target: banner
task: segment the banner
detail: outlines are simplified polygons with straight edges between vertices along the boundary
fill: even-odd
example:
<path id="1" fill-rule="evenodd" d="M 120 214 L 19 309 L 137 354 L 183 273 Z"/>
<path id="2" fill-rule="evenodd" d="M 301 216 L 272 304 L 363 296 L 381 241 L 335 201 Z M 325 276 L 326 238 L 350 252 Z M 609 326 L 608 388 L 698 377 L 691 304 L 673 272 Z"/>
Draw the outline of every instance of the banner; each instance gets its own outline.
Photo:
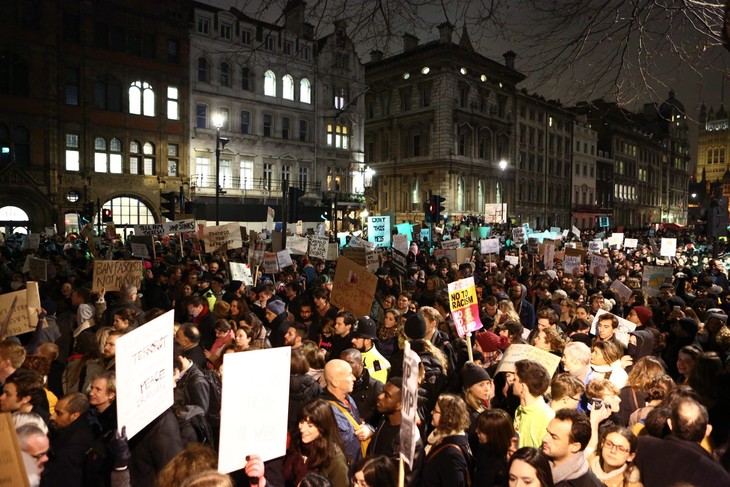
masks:
<path id="1" fill-rule="evenodd" d="M 482 328 L 482 324 L 479 317 L 479 308 L 476 293 L 475 283 L 473 277 L 469 277 L 448 284 L 450 309 L 456 331 L 461 338 L 468 333 Z"/>
<path id="2" fill-rule="evenodd" d="M 0 295 L 0 336 L 14 336 L 35 331 L 38 321 L 38 312 L 41 307 L 38 283 L 34 281 L 29 281 L 25 284 L 27 289 Z"/>
<path id="3" fill-rule="evenodd" d="M 230 274 L 231 281 L 241 281 L 245 285 L 253 285 L 252 277 L 249 265 L 247 264 L 235 262 L 229 262 L 230 268 Z"/>
<path id="4" fill-rule="evenodd" d="M 106 292 L 115 291 L 119 291 L 124 284 L 131 284 L 139 288 L 142 280 L 144 269 L 144 263 L 140 260 L 94 260 L 93 267 L 92 292 L 98 292 L 103 288 Z"/>
<path id="5" fill-rule="evenodd" d="M 400 456 L 412 470 L 416 444 L 420 436 L 418 426 L 418 408 L 419 368 L 420 358 L 417 353 L 411 350 L 410 344 L 406 339 L 405 343 L 403 365 L 403 379 L 401 393 L 401 401 L 402 405 L 401 416 L 399 451 Z"/>
<path id="6" fill-rule="evenodd" d="M 659 289 L 662 284 L 672 284 L 673 267 L 670 267 L 645 265 L 642 274 L 642 288 L 649 296 L 654 297 L 659 296 Z"/>
<path id="7" fill-rule="evenodd" d="M 117 419 L 117 427 L 119 431 L 126 426 L 126 434 L 130 439 L 155 419 L 172 405 L 174 384 L 173 371 L 174 311 L 172 310 L 118 338 L 116 343 Z"/>
<path id="8" fill-rule="evenodd" d="M 283 456 L 286 452 L 287 430 L 287 422 L 283 420 L 288 414 L 291 347 L 280 347 L 263 350 L 258 350 L 239 353 L 225 354 L 223 368 L 221 421 L 218 460 L 218 472 L 228 473 L 245 468 L 247 455 L 256 454 L 266 461 Z M 260 394 L 252 394 L 251 391 L 266 391 Z"/>
<path id="9" fill-rule="evenodd" d="M 637 325 L 623 318 L 613 315 L 618 318 L 618 327 L 615 331 L 615 336 L 624 346 L 628 346 L 629 340 L 629 333 L 634 331 Z M 612 314 L 602 309 L 599 309 L 596 314 L 593 320 L 590 333 L 595 336 L 597 336 L 597 325 L 601 316 L 607 314 Z"/>
<path id="10" fill-rule="evenodd" d="M 373 243 L 378 247 L 390 247 L 391 241 L 391 225 L 390 216 L 368 216 L 368 241 Z"/>
<path id="11" fill-rule="evenodd" d="M 370 315 L 378 278 L 364 267 L 360 266 L 348 258 L 343 256 L 338 259 L 331 297 L 331 302 L 336 306 L 342 310 L 349 310 L 353 312 L 357 318 L 368 315 Z"/>
<path id="12" fill-rule="evenodd" d="M 480 248 L 481 254 L 498 254 L 500 250 L 500 243 L 499 238 L 493 238 L 491 239 L 482 239 L 480 242 Z"/>
<path id="13" fill-rule="evenodd" d="M 309 237 L 309 248 L 308 252 L 309 258 L 317 258 L 323 260 L 323 261 L 327 259 L 327 248 L 329 241 L 327 237 L 322 237 L 313 235 Z"/>
<path id="14" fill-rule="evenodd" d="M 143 235 L 163 235 L 176 234 L 195 231 L 195 219 L 187 219 L 154 224 L 150 224 L 134 225 L 134 234 L 138 236 Z"/>
<path id="15" fill-rule="evenodd" d="M 203 228 L 203 237 L 205 244 L 207 254 L 216 251 L 224 247 L 223 250 L 240 248 L 244 245 L 241 236 L 240 225 L 236 222 L 224 225 L 214 226 L 207 226 Z"/>
<path id="16" fill-rule="evenodd" d="M 496 370 L 495 374 L 501 372 L 515 372 L 515 363 L 520 360 L 531 360 L 544 366 L 547 370 L 549 376 L 552 377 L 561 361 L 561 357 L 533 346 L 525 344 L 512 344 L 505 350 L 503 358 Z"/>

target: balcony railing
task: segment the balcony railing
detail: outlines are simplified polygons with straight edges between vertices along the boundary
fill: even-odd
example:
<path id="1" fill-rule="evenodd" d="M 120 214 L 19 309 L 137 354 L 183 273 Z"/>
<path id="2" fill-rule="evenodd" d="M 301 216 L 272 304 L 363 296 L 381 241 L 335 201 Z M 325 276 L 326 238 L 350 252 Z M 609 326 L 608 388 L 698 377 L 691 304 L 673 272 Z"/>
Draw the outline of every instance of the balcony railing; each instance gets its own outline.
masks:
<path id="1" fill-rule="evenodd" d="M 281 193 L 283 181 L 279 179 L 235 177 L 228 178 L 221 175 L 220 184 L 222 191 L 239 192 L 243 193 L 250 192 L 254 194 Z M 191 181 L 195 190 L 202 193 L 208 192 L 213 193 L 215 185 L 215 176 L 192 175 Z M 312 192 L 317 193 L 322 191 L 322 187 L 321 182 L 313 182 L 307 181 L 305 185 L 300 185 L 300 180 L 289 181 L 289 186 L 303 189 L 307 192 Z"/>

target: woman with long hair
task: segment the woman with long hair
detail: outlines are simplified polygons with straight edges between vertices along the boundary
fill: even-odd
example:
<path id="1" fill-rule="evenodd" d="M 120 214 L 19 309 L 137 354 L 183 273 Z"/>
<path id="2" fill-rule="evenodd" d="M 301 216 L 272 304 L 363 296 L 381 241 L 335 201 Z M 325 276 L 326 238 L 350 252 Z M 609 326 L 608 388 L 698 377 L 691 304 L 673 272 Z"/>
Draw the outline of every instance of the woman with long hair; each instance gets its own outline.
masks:
<path id="1" fill-rule="evenodd" d="M 398 483 L 398 465 L 393 459 L 383 455 L 378 455 L 359 459 L 354 465 L 353 468 L 354 473 L 352 483 L 352 487 L 397 487 Z"/>
<path id="2" fill-rule="evenodd" d="M 349 487 L 348 468 L 333 411 L 329 403 L 323 400 L 317 400 L 304 406 L 301 411 L 298 426 L 293 432 L 290 446 L 286 454 L 283 467 L 283 474 L 287 486 L 296 486 L 305 475 L 310 472 L 317 472 L 330 479 L 333 487 Z"/>
<path id="3" fill-rule="evenodd" d="M 390 360 L 394 352 L 398 347 L 398 337 L 403 328 L 400 325 L 400 313 L 396 308 L 392 308 L 385 311 L 383 316 L 383 320 L 378 330 L 378 340 L 376 344 L 377 349 L 386 359 Z"/>
<path id="4" fill-rule="evenodd" d="M 539 449 L 531 447 L 524 447 L 519 449 L 510 457 L 509 468 L 509 487 L 520 487 L 524 486 L 537 487 L 554 487 L 552 472 L 548 457 Z"/>
<path id="5" fill-rule="evenodd" d="M 475 464 L 474 487 L 506 487 L 508 483 L 508 472 L 507 455 L 515 434 L 512 417 L 502 409 L 490 409 L 484 411 L 477 417 L 476 426 L 476 434 L 479 441 L 474 449 Z"/>
<path id="6" fill-rule="evenodd" d="M 642 487 L 639 470 L 632 462 L 636 454 L 638 443 L 638 439 L 629 429 L 622 426 L 614 425 L 606 428 L 601 435 L 597 450 L 588 457 L 589 467 L 599 480 L 608 487 Z"/>
<path id="7" fill-rule="evenodd" d="M 627 384 L 621 390 L 620 396 L 621 400 L 620 409 L 618 412 L 623 424 L 627 425 L 630 417 L 632 413 L 640 408 L 645 406 L 647 398 L 647 386 L 656 378 L 665 374 L 664 369 L 659 360 L 652 356 L 646 356 L 639 359 L 633 366 L 628 375 Z"/>

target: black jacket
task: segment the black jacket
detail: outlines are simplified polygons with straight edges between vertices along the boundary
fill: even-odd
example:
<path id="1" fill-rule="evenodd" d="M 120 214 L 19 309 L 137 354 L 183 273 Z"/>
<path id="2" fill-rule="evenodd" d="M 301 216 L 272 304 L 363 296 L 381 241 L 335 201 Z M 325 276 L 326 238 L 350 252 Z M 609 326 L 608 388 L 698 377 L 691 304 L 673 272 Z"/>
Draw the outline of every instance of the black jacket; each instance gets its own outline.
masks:
<path id="1" fill-rule="evenodd" d="M 131 453 L 130 467 L 131 487 L 147 487 L 156 484 L 156 478 L 161 469 L 175 456 L 182 450 L 183 446 L 178 423 L 171 409 L 168 409 L 154 420 L 142 430 L 129 440 L 129 446 Z"/>
<path id="2" fill-rule="evenodd" d="M 362 420 L 369 424 L 374 425 L 378 422 L 378 413 L 376 407 L 377 398 L 383 388 L 383 384 L 371 377 L 367 369 L 363 369 L 361 377 L 355 381 L 353 391 L 350 395 L 354 400 L 357 406 Z"/>
<path id="3" fill-rule="evenodd" d="M 466 435 L 456 435 L 445 437 L 439 444 L 432 446 L 426 457 L 423 465 L 420 482 L 421 487 L 464 487 L 471 484 L 473 457 L 469 447 Z"/>
<path id="4" fill-rule="evenodd" d="M 293 374 L 290 377 L 289 394 L 288 427 L 290 432 L 296 427 L 301 409 L 306 405 L 312 402 L 318 398 L 321 392 L 319 384 L 313 377 L 305 374 Z"/>
<path id="5" fill-rule="evenodd" d="M 94 441 L 94 433 L 85 416 L 82 415 L 68 426 L 51 433 L 51 447 L 54 454 L 45 465 L 41 482 L 42 487 L 48 486 L 81 487 L 99 485 L 99 478 L 92 478 L 87 471 L 87 458 L 86 454 Z"/>
<path id="6" fill-rule="evenodd" d="M 557 483 L 555 483 L 555 487 L 605 487 L 605 485 L 597 478 L 593 472 L 589 469 L 588 471 L 579 477 L 572 479 L 567 479 Z M 647 485 L 655 485 L 653 484 L 644 484 Z"/>

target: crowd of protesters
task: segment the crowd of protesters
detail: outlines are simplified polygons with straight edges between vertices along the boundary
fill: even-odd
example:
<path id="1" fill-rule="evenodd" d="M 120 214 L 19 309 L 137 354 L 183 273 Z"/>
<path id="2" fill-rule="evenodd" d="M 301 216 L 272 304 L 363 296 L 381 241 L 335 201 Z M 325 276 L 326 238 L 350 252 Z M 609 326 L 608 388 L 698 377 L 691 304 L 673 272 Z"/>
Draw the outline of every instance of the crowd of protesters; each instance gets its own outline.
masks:
<path id="1" fill-rule="evenodd" d="M 499 255 L 482 256 L 469 231 L 461 233 L 463 245 L 475 245 L 471 260 L 456 263 L 423 245 L 411 243 L 405 273 L 384 252 L 377 270 L 378 284 L 369 315 L 360 317 L 330 301 L 337 262 L 294 256 L 294 264 L 271 276 L 254 271 L 255 282 L 248 285 L 230 278 L 228 262 L 246 262 L 247 248 L 209 255 L 196 253 L 190 240 L 158 238 L 139 287 L 125 284 L 118 292 L 90 292 L 94 258 L 131 259 L 130 250 L 117 240 L 90 247 L 78 236 L 42 238 L 39 250 L 23 250 L 22 236 L 10 236 L 0 248 L 0 290 L 5 293 L 23 289 L 29 277 L 22 271 L 28 254 L 48 260 L 48 279 L 40 283 L 41 309 L 37 331 L 0 339 L 0 411 L 11 413 L 31 486 L 184 486 L 221 485 L 375 487 L 398 485 L 404 342 L 420 356 L 418 439 L 412 464 L 404 466 L 406 486 L 730 486 L 730 368 L 728 263 L 707 240 L 676 229 L 677 253 L 664 264 L 673 268 L 673 279 L 656 289 L 641 288 L 644 265 L 662 265 L 647 230 L 625 234 L 639 239 L 636 249 L 600 247 L 609 264 L 604 277 L 596 277 L 584 263 L 576 273 L 564 274 L 560 260 L 551 268 L 513 243 L 505 230 Z M 224 354 L 291 346 L 291 369 L 285 457 L 264 462 L 253 454 L 243 470 L 226 475 L 216 472 Z M 130 439 L 116 426 L 116 340 L 169 310 L 175 310 L 175 404 Z M 473 276 L 478 292 L 481 327 L 468 341 L 457 334 L 450 313 L 448 283 Z M 495 372 L 510 344 L 527 344 L 561 357 L 554 375 L 536 360 L 519 360 L 510 371 Z M 637 325 L 625 343 L 618 338 L 619 317 Z M 587 249 L 594 232 L 564 238 Z M 624 298 L 610 286 L 617 279 L 632 291 Z M 508 263 L 506 255 L 519 256 L 518 266 Z M 593 327 L 593 316 L 606 310 Z"/>

